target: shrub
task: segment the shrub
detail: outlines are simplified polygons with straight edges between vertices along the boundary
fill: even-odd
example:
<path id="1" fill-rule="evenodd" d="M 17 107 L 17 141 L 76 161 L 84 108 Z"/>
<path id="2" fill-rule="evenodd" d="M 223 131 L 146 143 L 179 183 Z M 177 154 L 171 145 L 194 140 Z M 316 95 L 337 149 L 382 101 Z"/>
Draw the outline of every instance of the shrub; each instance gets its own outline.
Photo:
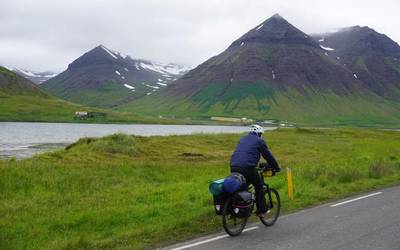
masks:
<path id="1" fill-rule="evenodd" d="M 139 152 L 135 138 L 132 136 L 120 133 L 119 134 L 115 134 L 101 138 L 80 138 L 77 142 L 70 145 L 66 147 L 66 150 L 71 150 L 69 149 L 85 146 L 98 151 L 106 153 L 115 154 L 119 153 L 120 154 L 125 154 L 131 156 L 136 156 Z"/>
<path id="2" fill-rule="evenodd" d="M 368 175 L 370 178 L 374 178 L 376 179 L 393 174 L 395 170 L 395 166 L 392 164 L 386 163 L 382 161 L 377 161 L 368 166 Z"/>
<path id="3" fill-rule="evenodd" d="M 116 154 L 116 153 L 125 154 L 130 156 L 134 156 L 138 154 L 139 151 L 135 140 L 133 136 L 131 136 L 123 134 L 114 134 L 100 139 L 93 142 L 92 145 L 96 150 L 99 150 L 107 153 Z"/>

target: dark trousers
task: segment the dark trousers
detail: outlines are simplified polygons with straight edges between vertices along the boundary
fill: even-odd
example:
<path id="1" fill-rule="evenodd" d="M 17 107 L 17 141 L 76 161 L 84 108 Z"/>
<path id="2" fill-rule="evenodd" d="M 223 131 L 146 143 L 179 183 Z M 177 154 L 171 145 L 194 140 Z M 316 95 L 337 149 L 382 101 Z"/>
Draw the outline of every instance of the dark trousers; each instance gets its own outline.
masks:
<path id="1" fill-rule="evenodd" d="M 248 184 L 250 183 L 254 186 L 255 190 L 256 201 L 257 209 L 259 213 L 263 213 L 267 212 L 266 200 L 265 199 L 263 188 L 263 182 L 260 175 L 259 174 L 255 168 L 232 167 L 231 167 L 231 172 L 236 172 L 240 173 L 245 177 Z"/>

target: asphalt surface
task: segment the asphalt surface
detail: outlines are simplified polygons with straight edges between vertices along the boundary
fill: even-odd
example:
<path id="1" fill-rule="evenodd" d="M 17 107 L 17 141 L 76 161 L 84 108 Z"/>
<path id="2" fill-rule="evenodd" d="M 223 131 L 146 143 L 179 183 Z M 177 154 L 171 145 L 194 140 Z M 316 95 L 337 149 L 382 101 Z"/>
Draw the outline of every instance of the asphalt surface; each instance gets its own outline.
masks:
<path id="1" fill-rule="evenodd" d="M 178 250 L 185 249 L 269 249 L 344 249 L 400 249 L 400 186 L 359 195 L 280 217 L 275 225 L 271 227 L 266 227 L 259 223 L 252 224 L 247 226 L 247 231 L 236 237 L 230 237 L 223 233 L 205 237 L 165 248 Z"/>

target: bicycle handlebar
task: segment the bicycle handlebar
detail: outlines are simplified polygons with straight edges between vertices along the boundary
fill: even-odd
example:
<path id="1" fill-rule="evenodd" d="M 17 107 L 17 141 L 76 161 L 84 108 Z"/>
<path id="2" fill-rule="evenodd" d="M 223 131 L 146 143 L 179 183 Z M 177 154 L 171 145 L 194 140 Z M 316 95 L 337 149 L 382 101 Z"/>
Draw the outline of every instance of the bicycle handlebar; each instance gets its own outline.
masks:
<path id="1" fill-rule="evenodd" d="M 262 173 L 264 173 L 268 171 L 271 171 L 272 173 L 271 177 L 272 176 L 273 176 L 278 172 L 280 172 L 280 169 L 275 169 L 271 167 L 268 163 L 259 163 L 258 167 L 258 171 Z"/>

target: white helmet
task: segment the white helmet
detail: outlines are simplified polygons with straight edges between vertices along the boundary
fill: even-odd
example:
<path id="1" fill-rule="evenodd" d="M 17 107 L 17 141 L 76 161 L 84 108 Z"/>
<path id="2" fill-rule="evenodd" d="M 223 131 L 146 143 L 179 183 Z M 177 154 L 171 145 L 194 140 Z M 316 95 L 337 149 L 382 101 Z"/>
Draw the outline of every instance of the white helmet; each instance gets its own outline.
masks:
<path id="1" fill-rule="evenodd" d="M 250 133 L 255 133 L 260 134 L 264 133 L 264 129 L 260 126 L 256 124 L 252 125 L 250 127 Z"/>

